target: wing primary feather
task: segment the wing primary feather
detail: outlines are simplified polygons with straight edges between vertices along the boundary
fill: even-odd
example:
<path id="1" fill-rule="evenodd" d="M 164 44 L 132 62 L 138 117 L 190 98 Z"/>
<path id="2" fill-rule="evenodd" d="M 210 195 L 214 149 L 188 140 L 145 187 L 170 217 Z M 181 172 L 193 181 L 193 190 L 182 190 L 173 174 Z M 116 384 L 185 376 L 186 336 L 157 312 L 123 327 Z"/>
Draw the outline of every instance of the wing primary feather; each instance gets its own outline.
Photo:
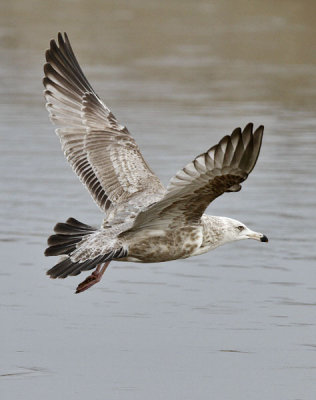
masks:
<path id="1" fill-rule="evenodd" d="M 242 133 L 242 137 L 244 148 L 246 148 L 250 139 L 252 138 L 253 134 L 253 123 L 248 123 L 244 129 L 243 129 Z"/>
<path id="2" fill-rule="evenodd" d="M 233 168 L 237 168 L 244 151 L 243 141 L 242 140 L 242 136 L 240 132 L 238 132 L 238 141 L 236 146 L 234 150 L 234 154 L 232 159 L 231 162 L 231 167 Z M 233 143 L 233 140 L 232 141 Z"/>
<path id="3" fill-rule="evenodd" d="M 254 146 L 252 163 L 252 167 L 250 171 L 251 172 L 255 165 L 257 161 L 259 154 L 262 142 L 263 134 L 264 130 L 264 126 L 260 125 L 256 130 L 253 135 L 254 141 Z"/>
<path id="4" fill-rule="evenodd" d="M 232 144 L 231 138 L 229 137 L 228 137 L 226 149 L 225 151 L 225 155 L 223 161 L 223 166 L 230 166 L 234 153 L 234 148 Z"/>
<path id="5" fill-rule="evenodd" d="M 253 135 L 251 134 L 250 138 L 246 140 L 247 145 L 245 147 L 244 152 L 239 163 L 239 166 L 238 166 L 241 170 L 245 170 L 248 174 L 252 168 L 252 164 L 253 144 Z"/>
<path id="6" fill-rule="evenodd" d="M 239 127 L 234 129 L 231 135 L 231 142 L 234 148 L 234 152 L 239 142 L 241 135 L 241 128 Z"/>
<path id="7" fill-rule="evenodd" d="M 46 58 L 47 62 L 53 66 L 69 83 L 74 83 L 84 91 L 86 91 L 87 87 L 82 82 L 74 72 L 70 65 L 69 65 L 68 61 L 63 55 L 63 54 L 58 51 L 56 43 L 54 41 L 54 48 L 52 48 L 46 52 Z M 68 69 L 64 66 L 67 65 Z"/>
<path id="8" fill-rule="evenodd" d="M 83 81 L 85 82 L 87 87 L 93 92 L 95 91 L 93 89 L 82 70 L 74 53 L 67 34 L 65 31 L 64 35 L 65 37 L 65 41 L 68 51 L 68 53 L 73 62 L 74 65 L 76 69 L 80 75 Z"/>

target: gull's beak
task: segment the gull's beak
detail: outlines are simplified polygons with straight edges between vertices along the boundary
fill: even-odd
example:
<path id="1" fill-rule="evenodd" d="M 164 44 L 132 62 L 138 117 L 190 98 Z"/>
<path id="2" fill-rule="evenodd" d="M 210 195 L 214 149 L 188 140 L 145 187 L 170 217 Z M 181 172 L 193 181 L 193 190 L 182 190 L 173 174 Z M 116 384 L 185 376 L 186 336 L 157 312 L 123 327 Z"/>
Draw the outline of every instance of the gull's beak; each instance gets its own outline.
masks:
<path id="1" fill-rule="evenodd" d="M 268 242 L 268 237 L 266 235 L 262 235 L 262 237 L 260 239 L 261 242 Z"/>
<path id="2" fill-rule="evenodd" d="M 247 232 L 247 237 L 251 239 L 253 239 L 263 242 L 268 242 L 268 240 L 267 236 L 261 233 L 256 232 L 252 231 L 251 230 L 248 234 Z"/>

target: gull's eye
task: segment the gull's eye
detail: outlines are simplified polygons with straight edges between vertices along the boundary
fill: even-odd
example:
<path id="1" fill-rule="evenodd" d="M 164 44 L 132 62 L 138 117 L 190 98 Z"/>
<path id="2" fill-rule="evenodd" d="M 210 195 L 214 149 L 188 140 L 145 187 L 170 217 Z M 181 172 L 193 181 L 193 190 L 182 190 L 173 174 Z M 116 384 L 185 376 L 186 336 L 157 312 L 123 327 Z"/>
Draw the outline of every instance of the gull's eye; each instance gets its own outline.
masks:
<path id="1" fill-rule="evenodd" d="M 244 226 L 239 226 L 236 228 L 240 231 L 244 230 L 245 229 Z"/>

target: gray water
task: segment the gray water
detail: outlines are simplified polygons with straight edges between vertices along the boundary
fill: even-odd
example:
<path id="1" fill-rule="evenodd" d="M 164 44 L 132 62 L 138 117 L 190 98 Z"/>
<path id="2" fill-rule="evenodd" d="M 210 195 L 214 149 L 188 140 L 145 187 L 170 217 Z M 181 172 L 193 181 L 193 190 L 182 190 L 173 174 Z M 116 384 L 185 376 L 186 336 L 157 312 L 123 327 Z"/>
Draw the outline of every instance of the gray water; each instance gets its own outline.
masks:
<path id="1" fill-rule="evenodd" d="M 273 399 L 308 400 L 316 397 L 316 263 L 315 238 L 316 167 L 315 104 L 315 3 L 311 1 L 167 1 L 53 1 L 1 1 L 0 32 L 1 229 L 0 312 L 0 389 L 1 399 L 94 399 L 191 399 Z M 269 244 L 247 241 L 225 246 L 205 255 L 185 260 L 156 264 L 112 263 L 101 283 L 81 295 L 73 295 L 82 276 L 52 281 L 44 273 L 56 260 L 42 256 L 46 241 L 54 224 L 71 216 L 90 224 L 100 224 L 102 215 L 65 161 L 45 109 L 41 81 L 45 48 L 59 30 L 68 32 L 77 55 L 89 80 L 117 117 L 132 132 L 149 163 L 166 184 L 176 171 L 234 129 L 250 121 L 265 125 L 263 148 L 256 167 L 239 193 L 224 194 L 209 207 L 208 213 L 236 218 L 269 237 Z"/>

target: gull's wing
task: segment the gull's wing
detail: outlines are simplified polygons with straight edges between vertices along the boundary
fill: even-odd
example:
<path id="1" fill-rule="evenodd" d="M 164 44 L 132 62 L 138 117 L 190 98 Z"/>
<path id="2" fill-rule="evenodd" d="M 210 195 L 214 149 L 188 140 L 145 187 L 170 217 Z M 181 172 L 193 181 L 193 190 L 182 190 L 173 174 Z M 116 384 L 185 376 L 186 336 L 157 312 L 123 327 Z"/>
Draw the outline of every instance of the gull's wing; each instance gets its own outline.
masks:
<path id="1" fill-rule="evenodd" d="M 118 123 L 115 117 L 94 91 L 84 75 L 72 50 L 67 34 L 63 37 L 59 32 L 58 37 L 58 45 L 53 39 L 46 53 L 47 62 L 44 67 L 45 76 L 43 80 L 45 88 L 46 105 L 52 122 L 61 126 L 56 132 L 60 139 L 65 156 L 80 179 L 90 192 L 93 198 L 103 211 L 126 203 L 137 193 L 144 192 L 144 198 L 147 193 L 164 193 L 165 189 L 158 178 L 151 170 L 143 158 L 135 141 L 126 128 Z"/>
<path id="2" fill-rule="evenodd" d="M 249 123 L 242 132 L 240 128 L 235 129 L 230 136 L 226 136 L 216 145 L 197 157 L 171 179 L 165 195 L 161 200 L 139 213 L 135 220 L 132 230 L 151 228 L 157 229 L 170 228 L 199 222 L 200 218 L 209 204 L 212 201 L 225 192 L 239 191 L 241 187 L 240 183 L 244 181 L 255 166 L 260 150 L 264 126 L 259 127 L 253 133 L 253 124 Z"/>

